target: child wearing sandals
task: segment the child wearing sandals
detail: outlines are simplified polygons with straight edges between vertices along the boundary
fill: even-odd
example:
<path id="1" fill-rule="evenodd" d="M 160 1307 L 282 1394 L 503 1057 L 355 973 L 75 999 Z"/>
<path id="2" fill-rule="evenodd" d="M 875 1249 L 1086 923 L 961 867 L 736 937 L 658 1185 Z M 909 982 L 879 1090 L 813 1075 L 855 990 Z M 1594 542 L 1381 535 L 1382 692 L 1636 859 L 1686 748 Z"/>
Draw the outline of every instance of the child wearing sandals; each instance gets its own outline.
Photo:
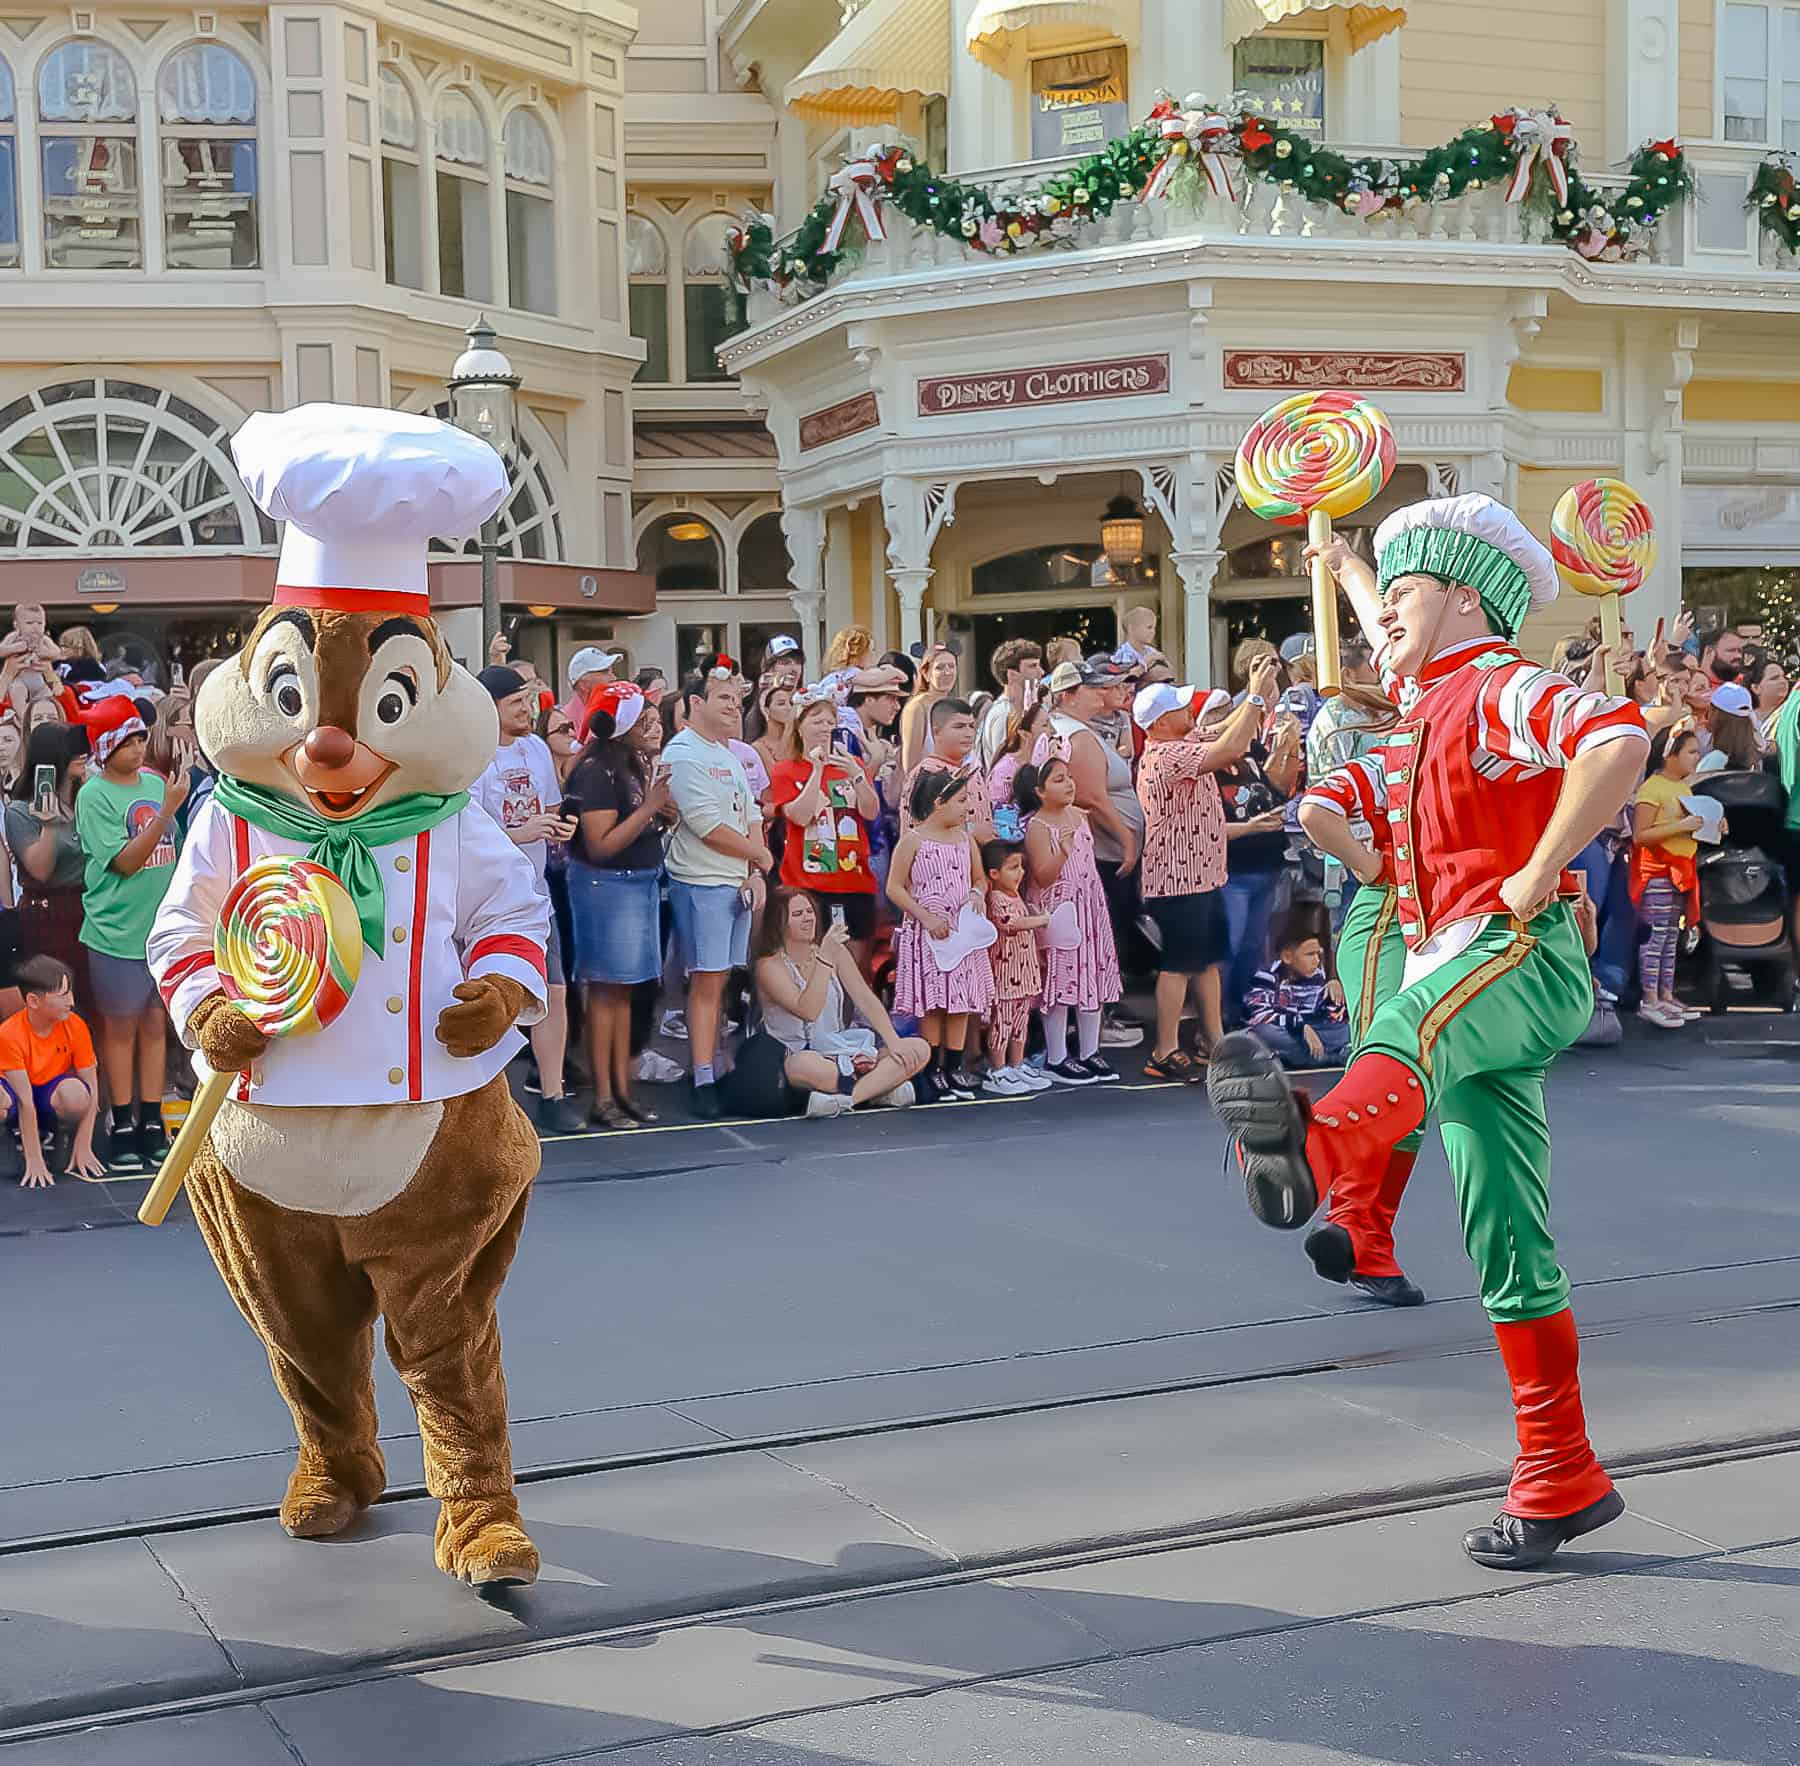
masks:
<path id="1" fill-rule="evenodd" d="M 947 972 L 938 961 L 929 941 L 949 939 L 965 906 L 982 913 L 984 898 L 980 851 L 968 827 L 971 810 L 967 773 L 928 769 L 919 770 L 910 782 L 908 806 L 913 826 L 901 839 L 892 859 L 888 895 L 904 917 L 895 939 L 895 1010 L 919 1019 L 919 1031 L 933 1052 L 915 1087 L 922 1102 L 973 1099 L 980 1083 L 967 1069 L 965 1050 L 970 1018 L 986 1019 L 994 1000 L 994 979 L 989 949 L 972 950 Z"/>
<path id="2" fill-rule="evenodd" d="M 1037 1006 L 1042 990 L 1042 969 L 1035 932 L 1048 924 L 1048 915 L 1030 911 L 1022 898 L 1026 867 L 1023 847 L 1007 840 L 992 840 L 982 846 L 982 860 L 988 883 L 988 916 L 1000 934 L 991 954 L 996 993 L 988 1027 L 989 1073 L 981 1088 L 988 1095 L 1023 1096 L 1051 1088 L 1054 1081 L 1026 1064 L 1026 1039 L 1031 1011 Z"/>
<path id="3" fill-rule="evenodd" d="M 1075 781 L 1065 750 L 1053 748 L 1041 765 L 1022 767 L 1015 783 L 1015 799 L 1027 815 L 1026 844 L 1030 887 L 1025 898 L 1032 913 L 1048 916 L 1065 901 L 1074 903 L 1081 937 L 1076 949 L 1046 951 L 1042 1012 L 1047 1054 L 1045 1072 L 1056 1086 L 1083 1086 L 1119 1080 L 1120 1075 L 1098 1054 L 1102 1008 L 1121 999 L 1122 984 L 1107 902 L 1095 859 L 1094 841 L 1087 815 L 1075 804 Z M 1068 1010 L 1077 1010 L 1078 1052 L 1068 1050 Z"/>

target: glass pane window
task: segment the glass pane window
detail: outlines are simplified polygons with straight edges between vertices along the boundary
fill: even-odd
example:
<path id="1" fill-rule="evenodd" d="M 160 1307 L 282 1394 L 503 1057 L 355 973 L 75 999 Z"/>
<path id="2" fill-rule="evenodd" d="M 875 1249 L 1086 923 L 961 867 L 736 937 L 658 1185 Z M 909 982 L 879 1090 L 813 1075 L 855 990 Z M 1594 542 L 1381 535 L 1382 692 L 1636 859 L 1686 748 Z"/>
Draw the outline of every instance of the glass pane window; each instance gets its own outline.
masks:
<path id="1" fill-rule="evenodd" d="M 1780 69 L 1782 82 L 1781 93 L 1781 146 L 1788 151 L 1800 150 L 1800 7 L 1788 6 L 1782 12 Z"/>
<path id="2" fill-rule="evenodd" d="M 64 43 L 47 57 L 38 76 L 39 116 L 42 122 L 95 125 L 136 120 L 137 98 L 134 74 L 122 55 L 105 43 L 87 40 Z"/>
<path id="3" fill-rule="evenodd" d="M 135 137 L 103 134 L 53 135 L 45 132 L 42 143 L 46 261 L 49 267 L 85 270 L 140 269 L 143 263 L 139 200 L 138 151 Z"/>
<path id="4" fill-rule="evenodd" d="M 717 348 L 742 329 L 722 281 L 689 283 L 684 292 L 685 315 L 686 373 L 688 381 L 717 381 L 732 378 L 717 360 Z"/>
<path id="5" fill-rule="evenodd" d="M 415 289 L 424 289 L 421 231 L 420 175 L 418 164 L 384 154 L 382 161 L 383 215 L 386 279 L 390 284 Z"/>
<path id="6" fill-rule="evenodd" d="M 1736 141 L 1761 141 L 1768 138 L 1769 17 L 1766 4 L 1728 4 L 1724 9 L 1719 50 L 1723 78 L 1724 138 Z"/>
<path id="7" fill-rule="evenodd" d="M 217 44 L 196 44 L 170 55 L 163 65 L 158 82 L 158 111 L 161 122 L 221 126 L 254 125 L 256 118 L 256 86 L 250 68 L 237 54 Z"/>
<path id="8" fill-rule="evenodd" d="M 668 288 L 665 282 L 659 281 L 633 281 L 629 288 L 630 334 L 646 343 L 646 356 L 635 377 L 638 381 L 661 384 L 669 380 Z"/>
<path id="9" fill-rule="evenodd" d="M 391 68 L 385 66 L 381 69 L 379 83 L 381 140 L 384 146 L 395 146 L 415 153 L 419 147 L 417 109 L 405 84 Z"/>
<path id="10" fill-rule="evenodd" d="M 515 308 L 544 313 L 556 312 L 554 206 L 547 196 L 535 195 L 509 187 L 506 193 L 506 211 L 509 278 L 509 304 Z"/>
<path id="11" fill-rule="evenodd" d="M 257 216 L 257 168 L 255 139 L 165 136 L 163 146 L 165 252 L 170 269 L 254 269 L 259 262 Z"/>
<path id="12" fill-rule="evenodd" d="M 1121 45 L 1074 54 L 1036 59 L 1031 64 L 1031 147 L 1033 159 L 1094 152 L 1130 131 L 1127 51 Z"/>
<path id="13" fill-rule="evenodd" d="M 16 97 L 12 72 L 4 59 L 0 59 L 0 268 L 18 267 L 20 246 L 17 189 Z"/>
<path id="14" fill-rule="evenodd" d="M 476 301 L 492 300 L 488 187 L 484 182 L 462 177 L 440 169 L 437 175 L 438 243 L 440 290 L 444 294 Z"/>

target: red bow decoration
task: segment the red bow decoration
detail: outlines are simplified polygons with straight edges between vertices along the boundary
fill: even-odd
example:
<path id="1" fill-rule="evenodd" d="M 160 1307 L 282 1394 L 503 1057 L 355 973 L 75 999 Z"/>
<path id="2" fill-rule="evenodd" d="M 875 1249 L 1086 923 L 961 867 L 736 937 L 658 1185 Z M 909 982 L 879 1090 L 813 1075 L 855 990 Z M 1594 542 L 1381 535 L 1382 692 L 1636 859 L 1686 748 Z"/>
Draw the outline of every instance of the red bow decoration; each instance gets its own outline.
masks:
<path id="1" fill-rule="evenodd" d="M 1149 115 L 1149 122 L 1159 122 L 1177 113 L 1174 99 L 1165 95 L 1158 102 Z"/>
<path id="2" fill-rule="evenodd" d="M 904 149 L 900 147 L 892 147 L 875 160 L 875 166 L 884 183 L 891 184 L 896 174 L 899 159 L 904 156 Z"/>
<path id="3" fill-rule="evenodd" d="M 1514 129 L 1516 118 L 1510 114 L 1494 114 L 1490 120 L 1493 128 L 1502 135 L 1510 138 Z"/>
<path id="4" fill-rule="evenodd" d="M 1271 144 L 1275 138 L 1270 132 L 1265 129 L 1260 119 L 1250 119 L 1240 137 L 1241 145 L 1245 153 L 1254 153 Z"/>
<path id="5" fill-rule="evenodd" d="M 1680 150 L 1678 143 L 1673 137 L 1665 140 L 1650 142 L 1651 152 L 1664 154 L 1668 159 L 1672 160 L 1679 156 Z"/>

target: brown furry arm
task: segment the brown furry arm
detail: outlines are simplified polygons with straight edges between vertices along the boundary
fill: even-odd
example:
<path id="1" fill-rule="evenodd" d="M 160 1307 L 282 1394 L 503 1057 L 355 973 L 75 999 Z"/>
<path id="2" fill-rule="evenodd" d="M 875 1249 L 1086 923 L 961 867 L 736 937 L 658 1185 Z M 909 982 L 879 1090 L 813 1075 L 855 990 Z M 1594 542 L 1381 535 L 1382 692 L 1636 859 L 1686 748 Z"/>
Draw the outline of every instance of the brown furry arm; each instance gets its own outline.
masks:
<path id="1" fill-rule="evenodd" d="M 187 1034 L 214 1072 L 243 1072 L 265 1052 L 271 1040 L 221 991 L 214 991 L 203 999 L 191 1015 L 187 1027 Z"/>
<path id="2" fill-rule="evenodd" d="M 531 999 L 523 985 L 505 976 L 489 975 L 459 984 L 452 992 L 460 1004 L 446 1008 L 438 1019 L 436 1035 L 454 1057 L 471 1059 L 494 1047 L 526 1009 Z"/>

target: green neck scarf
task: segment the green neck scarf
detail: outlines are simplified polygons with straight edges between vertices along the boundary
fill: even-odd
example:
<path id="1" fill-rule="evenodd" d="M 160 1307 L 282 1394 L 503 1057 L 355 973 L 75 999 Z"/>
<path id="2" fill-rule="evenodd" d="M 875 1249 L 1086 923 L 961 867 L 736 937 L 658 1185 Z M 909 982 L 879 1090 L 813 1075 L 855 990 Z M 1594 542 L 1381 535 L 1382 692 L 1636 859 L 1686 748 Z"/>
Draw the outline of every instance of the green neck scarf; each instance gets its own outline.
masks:
<path id="1" fill-rule="evenodd" d="M 288 794 L 220 774 L 213 796 L 226 810 L 268 833 L 307 843 L 306 858 L 330 870 L 340 879 L 355 905 L 366 943 L 379 951 L 384 939 L 385 893 L 381 870 L 368 849 L 417 835 L 457 815 L 470 800 L 466 791 L 447 795 L 413 793 L 382 804 L 345 822 L 328 821 Z"/>

